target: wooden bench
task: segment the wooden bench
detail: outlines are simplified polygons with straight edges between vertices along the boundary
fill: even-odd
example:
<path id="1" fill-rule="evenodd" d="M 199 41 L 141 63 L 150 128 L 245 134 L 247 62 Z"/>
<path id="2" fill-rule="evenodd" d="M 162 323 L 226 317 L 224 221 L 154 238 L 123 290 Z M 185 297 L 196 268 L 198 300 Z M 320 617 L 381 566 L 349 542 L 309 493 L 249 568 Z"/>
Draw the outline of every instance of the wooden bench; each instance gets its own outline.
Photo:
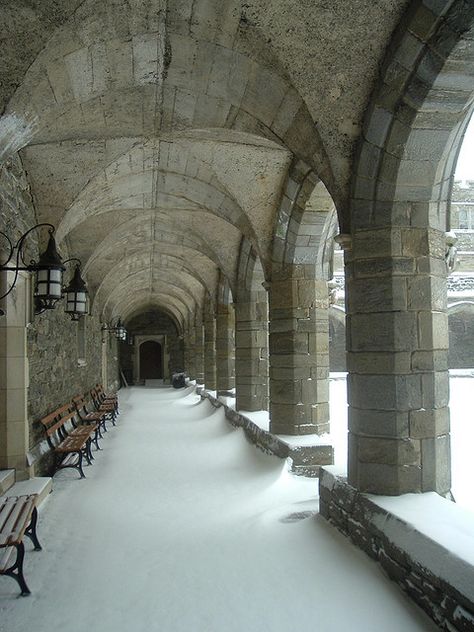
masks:
<path id="1" fill-rule="evenodd" d="M 72 401 L 79 418 L 82 424 L 91 425 L 96 424 L 96 432 L 95 437 L 93 440 L 98 450 L 100 450 L 98 443 L 98 439 L 102 438 L 102 431 L 107 433 L 106 422 L 106 414 L 101 412 L 88 410 L 89 404 L 85 396 L 75 396 Z"/>
<path id="2" fill-rule="evenodd" d="M 67 468 L 73 468 L 78 470 L 81 478 L 85 478 L 83 467 L 84 456 L 89 465 L 93 459 L 91 448 L 93 437 L 96 433 L 98 424 L 94 423 L 83 425 L 78 425 L 76 416 L 77 412 L 74 407 L 71 411 L 72 403 L 64 405 L 40 420 L 45 430 L 49 446 L 56 456 L 56 470 Z"/>
<path id="3" fill-rule="evenodd" d="M 117 399 L 113 400 L 107 400 L 102 397 L 100 393 L 98 393 L 96 389 L 92 389 L 90 393 L 93 402 L 97 413 L 98 412 L 105 414 L 107 420 L 110 420 L 114 426 L 116 425 L 115 420 L 118 414 L 118 403 Z"/>
<path id="4" fill-rule="evenodd" d="M 14 497 L 0 497 L 0 573 L 14 578 L 19 584 L 22 596 L 31 594 L 24 577 L 23 566 L 25 551 L 23 540 L 24 535 L 28 536 L 33 543 L 35 550 L 41 550 L 41 546 L 38 540 L 36 532 L 37 520 L 37 513 L 36 504 L 37 494 Z"/>
<path id="5" fill-rule="evenodd" d="M 118 413 L 118 397 L 116 393 L 106 393 L 104 390 L 102 385 L 96 384 L 95 390 L 97 397 L 100 403 L 105 404 L 113 404 L 115 408 L 117 415 Z"/>

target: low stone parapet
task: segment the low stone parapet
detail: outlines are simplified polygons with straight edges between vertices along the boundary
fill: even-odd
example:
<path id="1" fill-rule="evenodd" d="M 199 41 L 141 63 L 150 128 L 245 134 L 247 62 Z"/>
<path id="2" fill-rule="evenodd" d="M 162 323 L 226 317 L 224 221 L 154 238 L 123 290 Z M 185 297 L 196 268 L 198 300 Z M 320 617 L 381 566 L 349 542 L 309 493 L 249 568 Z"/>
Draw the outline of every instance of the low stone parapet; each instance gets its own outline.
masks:
<path id="1" fill-rule="evenodd" d="M 207 398 L 214 407 L 223 407 L 225 411 L 225 416 L 233 426 L 242 428 L 248 440 L 263 451 L 283 459 L 291 458 L 291 471 L 296 474 L 311 477 L 318 477 L 321 465 L 331 465 L 334 461 L 334 450 L 332 445 L 316 436 L 312 440 L 310 436 L 299 437 L 276 435 L 262 428 L 243 413 L 237 411 L 216 397 L 215 394 L 201 388 L 197 390 L 202 398 Z"/>
<path id="2" fill-rule="evenodd" d="M 331 468 L 322 468 L 320 479 L 320 514 L 333 524 L 355 544 L 380 563 L 387 575 L 394 581 L 444 630 L 466 632 L 474 630 L 474 514 L 432 492 L 423 494 L 408 494 L 397 497 L 376 496 L 361 493 L 349 485 L 344 476 L 339 475 Z"/>

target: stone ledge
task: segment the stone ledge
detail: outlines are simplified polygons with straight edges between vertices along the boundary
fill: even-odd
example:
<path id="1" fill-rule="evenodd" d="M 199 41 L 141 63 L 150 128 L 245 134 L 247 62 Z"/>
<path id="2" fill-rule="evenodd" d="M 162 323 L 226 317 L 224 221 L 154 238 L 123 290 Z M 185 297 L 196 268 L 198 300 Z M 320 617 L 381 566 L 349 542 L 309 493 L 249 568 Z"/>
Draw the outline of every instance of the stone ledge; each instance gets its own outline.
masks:
<path id="1" fill-rule="evenodd" d="M 195 389 L 201 397 L 207 399 L 215 407 L 224 407 L 226 417 L 233 426 L 242 428 L 248 440 L 263 451 L 283 459 L 291 458 L 291 470 L 294 474 L 309 477 L 318 477 L 322 465 L 331 465 L 334 461 L 334 449 L 332 445 L 322 443 L 308 444 L 308 437 L 304 436 L 304 445 L 295 444 L 296 437 L 291 437 L 290 441 L 281 436 L 273 434 L 263 429 L 245 415 L 235 410 L 215 397 L 215 393 L 211 393 L 202 388 Z"/>
<path id="2" fill-rule="evenodd" d="M 443 629 L 462 632 L 474 629 L 474 514 L 435 494 L 409 494 L 399 497 L 379 497 L 361 493 L 347 483 L 345 477 L 337 474 L 334 468 L 322 468 L 320 479 L 320 514 L 335 526 L 371 557 L 380 563 L 387 575 L 394 581 Z"/>

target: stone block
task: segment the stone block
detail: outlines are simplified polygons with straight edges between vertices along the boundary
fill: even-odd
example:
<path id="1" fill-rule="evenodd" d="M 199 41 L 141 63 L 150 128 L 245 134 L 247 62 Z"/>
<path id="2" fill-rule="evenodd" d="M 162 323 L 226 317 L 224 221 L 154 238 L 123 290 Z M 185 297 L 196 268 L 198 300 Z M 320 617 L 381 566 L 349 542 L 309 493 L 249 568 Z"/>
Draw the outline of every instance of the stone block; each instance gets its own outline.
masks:
<path id="1" fill-rule="evenodd" d="M 422 491 L 435 491 L 441 495 L 445 495 L 450 491 L 451 483 L 450 438 L 448 434 L 435 437 L 422 439 L 421 442 L 423 469 L 422 474 Z"/>
<path id="2" fill-rule="evenodd" d="M 349 379 L 349 403 L 357 408 L 381 410 L 396 410 L 401 412 L 422 408 L 422 385 L 421 376 L 417 374 L 399 375 L 364 375 L 350 374 Z"/>
<path id="3" fill-rule="evenodd" d="M 409 276 L 415 273 L 415 260 L 410 257 L 389 257 L 383 258 L 381 257 L 376 259 L 371 259 L 361 260 L 354 262 L 354 278 L 357 279 L 388 276 Z"/>
<path id="4" fill-rule="evenodd" d="M 270 365 L 269 374 L 270 379 L 281 380 L 305 380 L 311 378 L 311 367 L 289 367 L 277 368 Z M 272 357 L 270 357 L 270 362 L 271 364 Z"/>
<path id="5" fill-rule="evenodd" d="M 311 406 L 311 419 L 312 423 L 319 427 L 318 434 L 324 433 L 326 431 L 323 426 L 328 423 L 330 416 L 329 403 L 321 402 Z"/>
<path id="6" fill-rule="evenodd" d="M 354 279 L 348 283 L 348 310 L 351 313 L 362 313 L 366 312 L 370 313 L 376 311 L 406 311 L 407 307 L 407 300 L 406 283 L 404 277 L 379 277 L 372 279 Z"/>
<path id="7" fill-rule="evenodd" d="M 424 409 L 411 411 L 409 414 L 409 419 L 410 437 L 419 439 L 432 438 L 441 435 L 445 435 L 449 433 L 450 426 L 449 411 L 448 406 L 443 408 L 428 410 Z"/>
<path id="8" fill-rule="evenodd" d="M 312 367 L 314 364 L 314 356 L 310 354 L 301 354 L 295 355 L 291 354 L 273 354 L 271 362 L 273 367 L 277 368 L 290 367 Z"/>
<path id="9" fill-rule="evenodd" d="M 352 254 L 355 262 L 360 259 L 366 259 L 368 255 L 372 258 L 399 256 L 402 254 L 401 234 L 399 229 L 382 228 L 373 230 L 356 231 L 353 236 L 352 249 Z"/>
<path id="10" fill-rule="evenodd" d="M 328 307 L 329 303 L 327 288 L 323 296 L 320 292 L 316 297 L 316 289 L 315 282 L 311 280 L 298 280 L 297 285 L 297 305 L 301 307 L 312 307 L 316 302 L 316 300 L 325 302 L 325 305 L 319 305 L 322 307 Z"/>
<path id="11" fill-rule="evenodd" d="M 403 438 L 409 436 L 409 413 L 396 411 L 361 410 L 352 406 L 349 410 L 349 416 L 348 427 L 350 432 L 361 436 L 382 437 Z"/>
<path id="12" fill-rule="evenodd" d="M 358 464 L 357 471 L 356 480 L 349 479 L 349 483 L 353 485 L 363 492 L 385 495 L 398 495 L 406 493 L 416 493 L 422 491 L 422 484 L 421 480 L 422 472 L 421 467 L 417 465 L 397 465 L 373 463 Z"/>
<path id="13" fill-rule="evenodd" d="M 298 305 L 298 281 L 294 280 L 285 280 L 283 281 L 273 281 L 271 286 L 270 301 L 270 309 L 273 310 L 279 308 L 290 308 Z"/>
<path id="14" fill-rule="evenodd" d="M 358 458 L 361 463 L 377 463 L 393 465 L 420 465 L 421 448 L 419 441 L 408 438 L 398 439 L 386 438 L 358 437 Z"/>
<path id="15" fill-rule="evenodd" d="M 366 132 L 366 140 L 370 143 L 378 147 L 382 148 L 393 120 L 393 114 L 390 112 L 379 107 L 374 107 L 370 117 L 370 124 Z"/>
<path id="16" fill-rule="evenodd" d="M 429 312 L 420 312 L 418 315 L 418 327 L 419 349 L 449 349 L 448 315 L 444 312 Z"/>
<path id="17" fill-rule="evenodd" d="M 418 351 L 413 353 L 411 359 L 411 369 L 414 371 L 426 372 L 431 371 L 448 371 L 448 354 L 447 350 L 435 350 L 433 351 Z"/>
<path id="18" fill-rule="evenodd" d="M 325 333 L 321 334 L 317 334 L 301 334 L 306 336 L 308 345 L 307 350 L 312 356 L 313 354 L 315 364 L 319 363 L 319 358 L 329 355 L 329 335 Z"/>
<path id="19" fill-rule="evenodd" d="M 329 402 L 329 380 L 325 379 L 319 380 L 314 380 L 310 378 L 309 380 L 305 380 L 301 382 L 302 388 L 302 398 L 304 402 L 321 403 Z"/>
<path id="20" fill-rule="evenodd" d="M 408 576 L 409 570 L 398 563 L 385 553 L 386 552 L 382 549 L 379 553 L 378 559 L 389 577 L 393 580 L 399 582 L 403 582 Z"/>
<path id="21" fill-rule="evenodd" d="M 351 345 L 348 351 L 410 351 L 417 348 L 417 325 L 416 314 L 408 312 L 357 314 L 350 316 L 350 339 Z"/>
<path id="22" fill-rule="evenodd" d="M 446 309 L 447 303 L 447 294 L 446 277 L 442 278 L 431 276 L 418 276 L 411 278 L 408 282 L 408 307 L 410 310 L 427 311 L 433 310 L 438 311 L 442 311 Z"/>
<path id="23" fill-rule="evenodd" d="M 318 366 L 314 366 L 310 367 L 310 377 L 313 379 L 329 379 L 329 356 L 324 356 L 318 359 Z"/>
<path id="24" fill-rule="evenodd" d="M 304 404 L 295 404 L 271 402 L 271 432 L 278 434 L 296 434 L 291 429 L 298 425 L 312 422 L 311 421 L 311 407 Z"/>
<path id="25" fill-rule="evenodd" d="M 448 371 L 441 371 L 439 372 L 432 372 L 421 374 L 422 380 L 422 390 L 423 394 L 422 403 L 422 407 L 426 409 L 441 408 L 449 405 L 449 375 Z"/>
<path id="26" fill-rule="evenodd" d="M 292 353 L 299 354 L 309 354 L 308 345 L 308 339 L 309 335 L 305 333 L 285 332 L 283 333 L 272 333 L 269 337 L 269 348 L 271 354 L 288 354 Z"/>
<path id="27" fill-rule="evenodd" d="M 300 381 L 286 380 L 272 380 L 270 383 L 270 395 L 272 403 L 295 404 L 302 402 L 302 386 Z"/>
<path id="28" fill-rule="evenodd" d="M 379 352 L 349 353 L 346 355 L 347 361 L 347 367 L 348 371 L 369 374 L 382 374 L 405 373 L 409 373 L 411 369 L 411 356 L 408 350 L 403 352 L 393 353 Z"/>
<path id="29" fill-rule="evenodd" d="M 296 331 L 298 326 L 299 321 L 295 318 L 276 319 L 272 317 L 272 314 L 270 314 L 269 329 L 270 334 L 274 333 L 278 333 L 291 332 Z"/>

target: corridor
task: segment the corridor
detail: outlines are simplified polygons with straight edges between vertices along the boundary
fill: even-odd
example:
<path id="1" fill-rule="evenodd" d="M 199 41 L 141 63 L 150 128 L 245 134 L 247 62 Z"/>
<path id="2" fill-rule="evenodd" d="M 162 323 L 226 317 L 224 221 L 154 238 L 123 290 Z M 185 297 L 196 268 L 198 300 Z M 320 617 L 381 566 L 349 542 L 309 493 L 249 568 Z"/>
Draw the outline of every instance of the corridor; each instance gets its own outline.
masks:
<path id="1" fill-rule="evenodd" d="M 28 546 L 25 573 L 33 595 L 19 599 L 16 583 L 1 577 L 0 590 L 0 632 L 59 632 L 66 628 L 71 632 L 280 632 L 294 629 L 328 632 L 360 631 L 394 632 L 437 629 L 384 575 L 378 566 L 315 514 L 317 507 L 317 480 L 291 477 L 284 462 L 261 453 L 224 419 L 223 411 L 203 401 L 191 390 L 133 388 L 120 391 L 121 413 L 117 427 L 108 431 L 94 465 L 86 469 L 87 478 L 80 481 L 74 471 L 62 471 L 54 478 L 54 490 L 40 511 L 39 534 L 44 550 L 35 554 Z"/>

